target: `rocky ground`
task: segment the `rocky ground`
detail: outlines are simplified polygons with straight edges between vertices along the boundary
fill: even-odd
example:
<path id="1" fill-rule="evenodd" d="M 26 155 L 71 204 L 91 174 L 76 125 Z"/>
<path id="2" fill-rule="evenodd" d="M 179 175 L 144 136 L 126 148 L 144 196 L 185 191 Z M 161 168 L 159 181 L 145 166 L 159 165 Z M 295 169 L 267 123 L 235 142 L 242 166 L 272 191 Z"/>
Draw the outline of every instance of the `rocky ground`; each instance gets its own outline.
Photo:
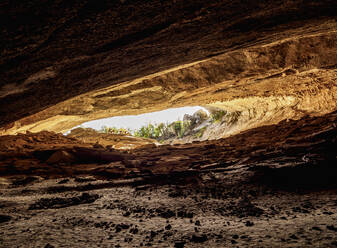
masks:
<path id="1" fill-rule="evenodd" d="M 103 146 L 108 146 L 115 149 L 122 150 L 126 150 L 138 148 L 149 145 L 154 144 L 160 144 L 156 140 L 147 138 L 135 137 L 130 135 L 126 135 L 109 133 L 105 133 L 99 132 L 91 128 L 79 128 L 74 129 L 66 136 L 69 137 L 74 138 L 81 141 L 86 143 L 99 144 Z"/>
<path id="2" fill-rule="evenodd" d="M 94 146 L 57 134 L 46 132 L 14 136 L 1 136 L 0 141 L 1 162 L 0 201 L 0 247 L 7 247 L 215 247 L 337 247 L 337 174 L 336 161 L 337 111 L 322 117 L 306 117 L 298 121 L 283 121 L 277 125 L 261 127 L 224 139 L 180 145 L 149 146 L 144 148 L 121 152 L 107 148 Z"/>

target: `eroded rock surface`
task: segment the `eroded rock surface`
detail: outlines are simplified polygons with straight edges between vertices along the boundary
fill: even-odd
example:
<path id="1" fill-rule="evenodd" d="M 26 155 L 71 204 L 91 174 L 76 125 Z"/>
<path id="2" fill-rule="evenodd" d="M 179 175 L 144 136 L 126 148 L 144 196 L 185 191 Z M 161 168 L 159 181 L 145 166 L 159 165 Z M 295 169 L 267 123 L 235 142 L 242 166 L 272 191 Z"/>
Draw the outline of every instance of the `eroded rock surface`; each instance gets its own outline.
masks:
<path id="1" fill-rule="evenodd" d="M 321 117 L 306 117 L 296 121 L 284 121 L 276 125 L 260 127 L 224 139 L 171 146 L 147 147 L 126 152 L 113 151 L 101 148 L 85 147 L 82 142 L 52 133 L 43 132 L 43 137 L 48 136 L 56 144 L 54 150 L 44 150 L 42 145 L 46 140 L 31 147 L 18 146 L 19 149 L 8 150 L 1 145 L 1 174 L 3 179 L 0 185 L 1 237 L 1 248 L 29 242 L 32 247 L 44 247 L 48 244 L 57 247 L 89 246 L 94 247 L 117 245 L 124 247 L 138 247 L 142 246 L 165 247 L 229 247 L 234 245 L 242 247 L 278 247 L 336 247 L 337 197 L 337 170 L 336 166 L 337 116 L 335 112 Z M 74 157 L 75 161 L 48 163 L 44 162 L 57 151 L 66 151 Z M 0 143 L 11 143 L 12 139 L 38 138 L 40 133 L 17 136 L 3 136 Z M 61 140 L 65 146 L 60 146 Z"/>
<path id="2" fill-rule="evenodd" d="M 337 114 L 335 112 L 321 117 L 305 117 L 298 121 L 283 121 L 277 125 L 265 126 L 250 130 L 225 139 L 196 142 L 189 144 L 157 146 L 153 144 L 127 151 L 118 151 L 110 148 L 98 147 L 58 134 L 46 132 L 34 133 L 0 137 L 1 167 L 2 174 L 13 175 L 17 174 L 60 177 L 63 173 L 75 175 L 83 174 L 88 175 L 96 174 L 100 177 L 116 177 L 120 178 L 135 177 L 139 174 L 142 179 L 142 173 L 147 178 L 173 178 L 181 176 L 198 174 L 200 170 L 211 170 L 231 166 L 236 167 L 243 163 L 248 164 L 254 162 L 254 166 L 267 164 L 269 168 L 273 168 L 274 164 L 278 168 L 288 164 L 287 160 L 298 165 L 310 164 L 317 165 L 322 161 L 335 161 L 336 123 Z M 26 144 L 32 140 L 37 141 Z M 331 165 L 331 169 L 336 168 Z"/>
<path id="3" fill-rule="evenodd" d="M 246 123 L 231 133 L 266 124 L 274 124 L 285 118 L 300 118 L 307 113 L 323 114 L 336 110 L 336 11 L 334 0 L 314 1 L 215 1 L 148 1 L 98 2 L 87 0 L 68 3 L 56 2 L 49 3 L 47 8 L 40 1 L 26 1 L 14 4 L 6 0 L 1 4 L 2 30 L 0 109 L 2 134 L 13 134 L 27 130 L 37 132 L 43 130 L 63 132 L 85 121 L 112 116 L 144 113 L 172 107 L 209 104 L 229 108 L 244 108 L 247 116 Z"/>

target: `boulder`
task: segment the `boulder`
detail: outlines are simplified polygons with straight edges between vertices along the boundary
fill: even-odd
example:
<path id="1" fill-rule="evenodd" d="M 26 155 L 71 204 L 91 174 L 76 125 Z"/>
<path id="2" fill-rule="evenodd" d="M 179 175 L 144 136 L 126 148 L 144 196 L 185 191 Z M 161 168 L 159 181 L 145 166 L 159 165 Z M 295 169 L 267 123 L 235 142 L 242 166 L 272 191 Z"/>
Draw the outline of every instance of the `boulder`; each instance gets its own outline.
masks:
<path id="1" fill-rule="evenodd" d="M 60 150 L 55 152 L 49 157 L 50 158 L 46 161 L 48 164 L 65 163 L 70 163 L 76 161 L 76 159 L 73 155 L 66 151 Z"/>

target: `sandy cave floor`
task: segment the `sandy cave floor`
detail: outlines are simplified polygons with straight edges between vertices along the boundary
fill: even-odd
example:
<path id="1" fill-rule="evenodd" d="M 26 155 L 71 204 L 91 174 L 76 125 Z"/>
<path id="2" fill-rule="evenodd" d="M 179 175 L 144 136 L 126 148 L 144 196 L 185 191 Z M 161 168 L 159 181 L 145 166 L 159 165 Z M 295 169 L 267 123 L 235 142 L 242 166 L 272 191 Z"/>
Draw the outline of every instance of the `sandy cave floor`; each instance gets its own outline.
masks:
<path id="1" fill-rule="evenodd" d="M 0 247 L 204 247 L 337 247 L 337 216 L 336 129 L 337 112 L 321 117 L 307 117 L 298 121 L 284 121 L 277 125 L 258 128 L 225 139 L 174 146 L 151 146 L 129 152 L 112 151 L 106 148 L 94 147 L 50 133 L 30 134 L 18 136 L 2 136 L 1 141 L 0 216 Z M 89 157 L 78 159 L 84 148 Z M 36 140 L 29 145 L 28 140 Z"/>
<path id="2" fill-rule="evenodd" d="M 337 191 L 333 190 L 305 193 L 266 192 L 262 189 L 258 192 L 251 189 L 251 195 L 247 195 L 248 199 L 234 196 L 230 197 L 227 191 L 216 190 L 214 195 L 214 188 L 208 188 L 198 193 L 187 187 L 176 187 L 168 186 L 156 188 L 139 189 L 130 187 L 106 188 L 90 191 L 88 195 L 76 190 L 71 190 L 60 193 L 47 192 L 61 180 L 48 180 L 28 187 L 18 187 L 6 190 L 1 197 L 1 212 L 12 217 L 11 221 L 1 224 L 1 247 L 138 247 L 142 246 L 165 247 L 201 247 L 336 247 L 337 243 Z M 40 198 L 55 198 L 58 197 L 70 201 L 63 204 L 47 204 L 33 207 Z M 91 203 L 84 201 L 80 204 L 74 200 L 83 197 L 88 198 L 97 196 L 99 198 Z M 83 186 L 89 183 L 78 183 L 71 179 L 62 186 Z M 102 181 L 95 181 L 90 184 L 100 184 Z M 254 192 L 259 195 L 253 197 Z"/>

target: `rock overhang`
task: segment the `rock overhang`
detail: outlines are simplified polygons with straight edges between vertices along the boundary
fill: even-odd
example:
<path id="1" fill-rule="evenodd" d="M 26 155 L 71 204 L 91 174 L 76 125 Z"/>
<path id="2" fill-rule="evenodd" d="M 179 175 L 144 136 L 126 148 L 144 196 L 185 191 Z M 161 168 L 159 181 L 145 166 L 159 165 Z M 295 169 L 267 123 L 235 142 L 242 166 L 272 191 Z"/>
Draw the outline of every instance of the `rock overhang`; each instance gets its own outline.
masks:
<path id="1" fill-rule="evenodd" d="M 106 32 L 114 25 L 111 21 L 119 17 L 107 18 L 110 12 L 117 9 L 122 11 L 124 7 L 136 7 L 132 1 L 120 6 L 108 4 L 87 13 L 87 19 L 82 12 L 90 1 L 74 6 L 75 17 L 67 19 L 70 12 L 60 13 L 56 11 L 54 18 L 58 19 L 64 15 L 65 21 L 51 27 L 45 38 L 36 43 L 35 49 L 28 46 L 20 52 L 20 45 L 16 43 L 3 51 L 2 71 L 4 82 L 1 89 L 1 134 L 13 134 L 27 130 L 34 131 L 46 130 L 55 131 L 65 131 L 85 121 L 112 116 L 145 113 L 172 107 L 199 105 L 221 107 L 234 110 L 238 108 L 247 112 L 246 122 L 253 118 L 263 120 L 252 125 L 271 124 L 286 118 L 299 118 L 308 113 L 322 114 L 336 110 L 336 24 L 332 1 L 315 2 L 279 4 L 267 1 L 261 5 L 252 3 L 245 5 L 238 1 L 209 3 L 179 3 L 172 8 L 177 10 L 175 18 L 162 17 L 162 22 L 146 19 L 143 13 L 136 11 L 135 17 L 144 17 L 148 22 L 144 27 L 132 22 L 123 25 L 130 28 L 119 34 Z M 243 7 L 251 7 L 245 15 L 237 15 Z M 160 16 L 160 6 L 152 8 L 154 15 Z M 231 13 L 230 17 L 212 20 L 224 13 Z M 68 30 L 73 32 L 72 40 L 65 37 Z M 86 35 L 80 26 L 84 23 L 89 31 Z M 72 49 L 63 49 L 62 44 L 72 44 Z M 24 34 L 22 40 L 25 45 L 29 43 Z M 84 38 L 89 38 L 86 42 L 78 42 Z M 9 43 L 14 37 L 7 36 Z M 196 6 L 191 10 L 185 6 Z M 101 24 L 93 25 L 94 20 Z M 93 36 L 97 32 L 102 36 Z M 322 12 L 316 14 L 315 9 Z"/>

